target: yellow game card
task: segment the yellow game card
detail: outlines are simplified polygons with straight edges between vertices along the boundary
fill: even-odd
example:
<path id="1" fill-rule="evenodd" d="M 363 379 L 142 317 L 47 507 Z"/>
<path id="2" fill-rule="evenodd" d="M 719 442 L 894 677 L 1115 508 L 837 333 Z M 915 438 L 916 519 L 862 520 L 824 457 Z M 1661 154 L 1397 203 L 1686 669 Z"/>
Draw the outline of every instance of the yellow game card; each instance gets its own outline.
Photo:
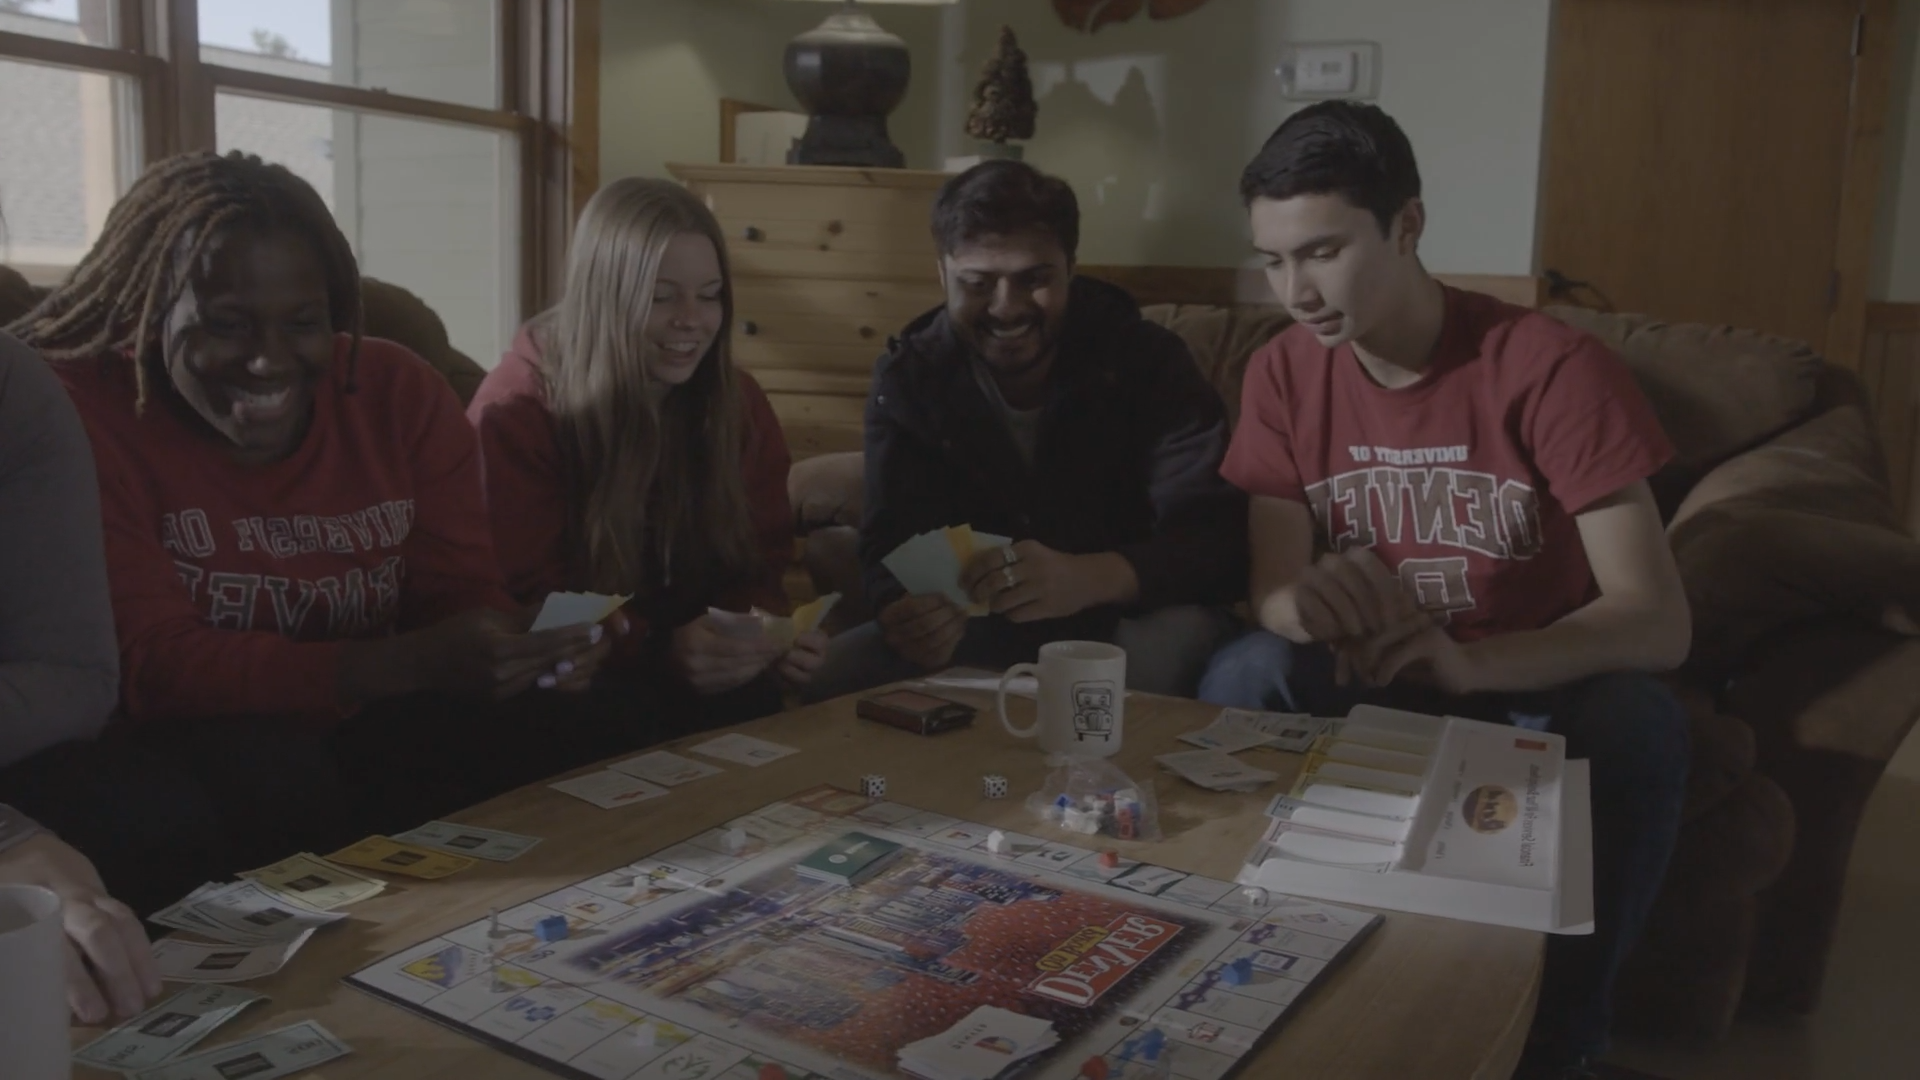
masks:
<path id="1" fill-rule="evenodd" d="M 428 880 L 445 877 L 473 866 L 477 860 L 412 844 L 402 843 L 383 836 L 372 836 L 326 857 L 332 862 L 401 874 Z"/>
<path id="2" fill-rule="evenodd" d="M 796 609 L 791 617 L 793 627 L 795 634 L 804 634 L 817 629 L 841 598 L 840 592 L 833 592 L 820 597 Z"/>

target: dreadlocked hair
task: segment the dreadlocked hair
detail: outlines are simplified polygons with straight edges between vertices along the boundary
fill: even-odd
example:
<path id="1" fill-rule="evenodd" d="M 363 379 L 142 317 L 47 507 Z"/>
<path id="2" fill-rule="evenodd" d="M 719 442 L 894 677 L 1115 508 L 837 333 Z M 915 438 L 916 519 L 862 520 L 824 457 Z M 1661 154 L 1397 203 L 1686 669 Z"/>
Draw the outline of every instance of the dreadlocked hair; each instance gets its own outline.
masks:
<path id="1" fill-rule="evenodd" d="M 63 282 L 6 329 L 56 363 L 129 352 L 135 367 L 137 409 L 146 406 L 151 366 L 163 364 L 165 325 L 169 314 L 219 241 L 240 229 L 291 231 L 310 241 L 322 261 L 328 289 L 331 328 L 351 336 L 347 388 L 351 392 L 363 327 L 359 272 L 349 244 L 314 187 L 282 165 L 267 163 L 254 154 L 199 151 L 168 157 L 149 167 L 110 211 L 98 240 Z"/>

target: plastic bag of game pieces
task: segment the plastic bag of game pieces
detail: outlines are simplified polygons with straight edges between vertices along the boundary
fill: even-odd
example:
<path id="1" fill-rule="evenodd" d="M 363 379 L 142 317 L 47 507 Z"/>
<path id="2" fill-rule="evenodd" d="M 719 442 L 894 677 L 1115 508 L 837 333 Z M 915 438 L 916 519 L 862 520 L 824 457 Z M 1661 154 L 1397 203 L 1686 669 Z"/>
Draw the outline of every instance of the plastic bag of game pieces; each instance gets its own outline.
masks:
<path id="1" fill-rule="evenodd" d="M 1157 840 L 1161 838 L 1157 817 L 1157 806 L 1150 781 L 1135 781 L 1108 758 L 1074 760 L 1051 772 L 1041 788 L 1027 797 L 1026 806 L 1033 814 L 1071 833 L 1127 840 Z"/>

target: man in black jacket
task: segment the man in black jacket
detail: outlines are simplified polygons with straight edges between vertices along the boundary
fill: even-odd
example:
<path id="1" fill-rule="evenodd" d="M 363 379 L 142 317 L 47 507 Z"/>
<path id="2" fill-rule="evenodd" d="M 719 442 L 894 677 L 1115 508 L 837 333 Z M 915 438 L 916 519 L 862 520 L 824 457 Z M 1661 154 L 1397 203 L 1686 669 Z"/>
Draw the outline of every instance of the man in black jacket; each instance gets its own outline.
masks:
<path id="1" fill-rule="evenodd" d="M 1175 333 L 1142 319 L 1136 302 L 1116 287 L 1072 275 L 1078 236 L 1078 205 L 1069 186 L 1018 162 L 993 160 L 950 179 L 937 195 L 932 222 L 947 303 L 908 325 L 876 367 L 866 420 L 866 492 L 860 551 L 877 620 L 836 637 L 808 696 L 816 701 L 957 664 L 997 668 L 1034 659 L 1040 644 L 1067 639 L 1112 641 L 1128 650 L 1128 683 L 1137 689 L 1190 696 L 1210 653 L 1234 625 L 1224 607 L 1245 592 L 1246 499 L 1218 475 L 1230 432 L 1222 403 Z M 962 586 L 991 613 L 977 618 L 943 594 L 909 595 L 881 562 L 903 542 L 926 531 L 962 524 L 1016 541 L 982 553 L 962 569 Z"/>

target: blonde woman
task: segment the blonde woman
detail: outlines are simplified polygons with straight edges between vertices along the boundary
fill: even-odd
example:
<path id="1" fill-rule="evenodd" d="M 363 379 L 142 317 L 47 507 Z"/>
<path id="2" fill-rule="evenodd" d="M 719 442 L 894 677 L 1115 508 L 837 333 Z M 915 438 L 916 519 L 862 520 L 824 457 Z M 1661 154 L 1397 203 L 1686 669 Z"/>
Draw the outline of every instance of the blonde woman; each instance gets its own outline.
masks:
<path id="1" fill-rule="evenodd" d="M 513 595 L 531 603 L 557 589 L 635 596 L 624 611 L 626 628 L 601 676 L 601 685 L 641 682 L 672 718 L 661 737 L 765 715 L 780 709 L 782 689 L 808 684 L 826 649 L 824 635 L 809 633 L 787 648 L 764 635 L 734 636 L 708 609 L 787 611 L 780 576 L 792 553 L 793 525 L 786 489 L 789 458 L 781 429 L 761 388 L 729 359 L 733 299 L 724 241 L 712 212 L 683 188 L 668 181 L 628 178 L 607 185 L 588 202 L 575 229 L 564 294 L 558 305 L 529 322 L 478 391 L 467 412 L 481 439 L 496 548 Z"/>

